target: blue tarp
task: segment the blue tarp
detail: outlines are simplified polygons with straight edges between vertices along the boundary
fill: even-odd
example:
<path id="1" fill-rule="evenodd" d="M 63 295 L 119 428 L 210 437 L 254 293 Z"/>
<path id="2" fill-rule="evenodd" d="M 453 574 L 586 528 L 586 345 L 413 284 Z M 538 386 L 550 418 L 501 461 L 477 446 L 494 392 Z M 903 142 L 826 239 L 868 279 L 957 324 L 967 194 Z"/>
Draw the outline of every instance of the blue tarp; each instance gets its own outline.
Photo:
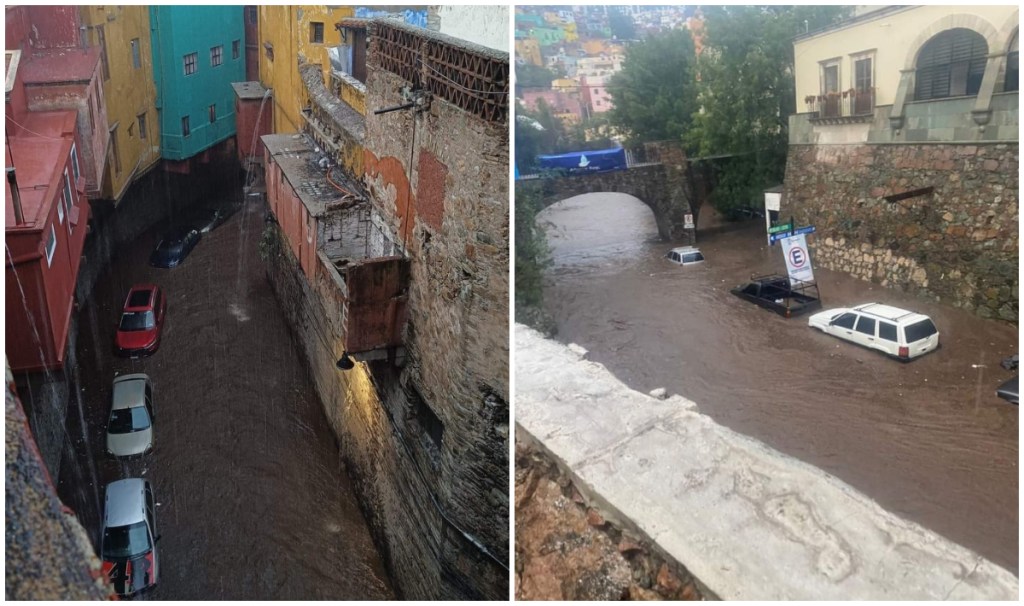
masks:
<path id="1" fill-rule="evenodd" d="M 614 148 L 610 149 L 576 152 L 548 155 L 541 155 L 537 157 L 540 168 L 545 169 L 592 170 L 609 170 L 626 167 L 625 149 L 621 148 Z"/>

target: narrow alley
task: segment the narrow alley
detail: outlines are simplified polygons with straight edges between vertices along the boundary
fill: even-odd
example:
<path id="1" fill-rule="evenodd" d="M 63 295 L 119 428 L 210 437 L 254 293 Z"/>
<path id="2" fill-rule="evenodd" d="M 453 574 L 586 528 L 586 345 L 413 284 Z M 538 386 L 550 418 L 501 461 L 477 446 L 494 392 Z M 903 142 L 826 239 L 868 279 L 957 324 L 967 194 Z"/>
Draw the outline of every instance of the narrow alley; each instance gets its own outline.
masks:
<path id="1" fill-rule="evenodd" d="M 306 368 L 267 280 L 257 247 L 264 225 L 264 206 L 255 200 L 234 213 L 225 224 L 206 235 L 182 264 L 174 269 L 154 269 L 146 263 L 164 225 L 150 230 L 120 250 L 81 310 L 77 357 L 88 443 L 78 441 L 73 458 L 66 450 L 58 489 L 62 499 L 76 511 L 98 547 L 104 484 L 123 477 L 144 477 L 154 484 L 161 569 L 158 587 L 140 598 L 168 600 L 225 599 L 393 599 L 391 584 L 358 505 L 321 405 L 307 378 Z M 153 454 L 126 462 L 104 455 L 104 433 L 110 406 L 111 381 L 119 374 L 146 372 L 154 384 L 154 423 L 157 428 Z M 160 350 L 148 358 L 124 359 L 113 355 L 113 335 L 124 298 L 132 284 L 155 282 L 167 292 L 167 318 Z M 82 435 L 73 425 L 78 415 L 69 414 L 69 436 Z"/>

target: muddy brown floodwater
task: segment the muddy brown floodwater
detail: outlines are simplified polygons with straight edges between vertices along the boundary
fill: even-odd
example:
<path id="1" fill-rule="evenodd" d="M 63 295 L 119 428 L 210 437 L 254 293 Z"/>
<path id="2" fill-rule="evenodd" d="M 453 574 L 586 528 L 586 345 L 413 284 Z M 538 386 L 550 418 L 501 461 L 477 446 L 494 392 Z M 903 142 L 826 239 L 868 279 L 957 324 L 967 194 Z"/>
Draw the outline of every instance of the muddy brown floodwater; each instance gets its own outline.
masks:
<path id="1" fill-rule="evenodd" d="M 701 410 L 720 423 L 833 474 L 876 500 L 885 509 L 929 528 L 1013 571 L 1018 571 L 1018 408 L 995 397 L 995 389 L 1012 374 L 999 367 L 1000 360 L 1018 352 L 1018 328 L 826 270 L 814 269 L 825 309 L 879 301 L 929 314 L 941 332 L 941 349 L 909 363 L 901 363 L 808 328 L 805 316 L 788 320 L 729 294 L 729 289 L 755 274 L 786 270 L 778 247 L 767 247 L 762 220 L 705 229 L 706 209 L 702 215 L 698 245 L 708 259 L 703 265 L 680 267 L 662 258 L 673 245 L 659 241 L 652 213 L 641 201 L 621 194 L 590 194 L 565 200 L 540 213 L 538 221 L 545 225 L 554 263 L 547 277 L 544 300 L 558 324 L 558 340 L 579 343 L 630 387 L 645 392 L 661 386 L 695 401 Z"/>
<path id="2" fill-rule="evenodd" d="M 156 498 L 161 576 L 158 587 L 141 597 L 165 600 L 226 599 L 387 599 L 395 597 L 341 462 L 339 450 L 256 250 L 264 226 L 262 206 L 251 203 L 210 234 L 206 234 L 181 266 L 169 270 L 150 268 L 147 261 L 160 233 L 158 227 L 119 250 L 109 270 L 101 277 L 90 300 L 83 305 L 77 353 L 89 447 L 79 444 L 76 460 L 63 463 L 60 491 L 98 543 L 103 485 L 124 477 L 145 477 L 153 483 Z M 154 453 L 141 459 L 122 462 L 103 456 L 105 424 L 110 405 L 111 381 L 117 374 L 146 372 L 154 382 Z M 149 358 L 126 360 L 112 356 L 113 334 L 127 289 L 139 282 L 153 282 L 164 288 L 169 302 L 161 349 Z M 94 464 L 99 486 L 90 485 L 89 464 Z M 69 435 L 79 435 L 79 428 L 69 427 Z"/>

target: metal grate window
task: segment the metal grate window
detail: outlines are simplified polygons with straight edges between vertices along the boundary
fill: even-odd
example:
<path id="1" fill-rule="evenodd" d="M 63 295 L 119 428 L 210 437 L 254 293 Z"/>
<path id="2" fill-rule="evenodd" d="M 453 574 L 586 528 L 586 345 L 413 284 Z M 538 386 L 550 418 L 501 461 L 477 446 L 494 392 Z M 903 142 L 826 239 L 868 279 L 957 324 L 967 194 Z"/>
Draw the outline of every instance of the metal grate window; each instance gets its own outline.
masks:
<path id="1" fill-rule="evenodd" d="M 185 75 L 190 75 L 195 73 L 197 68 L 198 53 L 190 53 L 183 56 L 183 60 L 184 72 Z"/>
<path id="2" fill-rule="evenodd" d="M 210 54 L 211 66 L 215 67 L 221 65 L 223 61 L 223 45 L 219 45 L 210 48 Z"/>
<path id="3" fill-rule="evenodd" d="M 240 56 L 240 40 L 234 40 L 232 43 L 232 58 L 237 60 Z"/>
<path id="4" fill-rule="evenodd" d="M 921 51 L 916 64 L 915 100 L 922 100 L 971 95 L 976 95 L 979 91 L 985 67 L 988 50 L 986 40 L 979 34 L 969 29 L 957 28 L 940 33 L 927 42 Z"/>
<path id="5" fill-rule="evenodd" d="M 324 43 L 324 23 L 320 22 L 310 22 L 310 43 Z"/>

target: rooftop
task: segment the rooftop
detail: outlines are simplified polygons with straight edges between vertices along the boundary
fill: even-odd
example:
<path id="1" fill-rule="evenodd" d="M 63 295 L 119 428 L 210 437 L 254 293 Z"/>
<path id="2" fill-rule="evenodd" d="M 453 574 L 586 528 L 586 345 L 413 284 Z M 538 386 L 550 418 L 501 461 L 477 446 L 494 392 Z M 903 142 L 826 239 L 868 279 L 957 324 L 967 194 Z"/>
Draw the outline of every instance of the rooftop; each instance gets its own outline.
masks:
<path id="1" fill-rule="evenodd" d="M 51 112 L 30 112 L 26 118 L 27 123 L 9 131 L 8 148 L 5 153 L 5 168 L 16 167 L 16 174 L 25 223 L 21 228 L 38 228 L 38 223 L 46 218 L 50 211 L 49 203 L 52 199 L 50 187 L 56 186 L 64 164 L 61 160 L 67 158 L 70 150 L 76 115 L 75 111 L 55 111 Z M 15 218 L 9 183 L 5 183 L 5 213 L 7 229 L 14 228 Z"/>
<path id="2" fill-rule="evenodd" d="M 87 49 L 74 49 L 62 48 L 37 51 L 22 58 L 25 84 L 47 84 L 69 82 L 89 82 L 95 72 L 100 56 L 100 51 L 98 47 L 92 47 Z"/>
<path id="3" fill-rule="evenodd" d="M 331 172 L 331 180 L 328 179 L 327 156 L 302 134 L 271 134 L 260 137 L 268 152 L 281 169 L 283 174 L 311 215 L 318 217 L 322 216 L 328 211 L 328 206 L 342 201 L 347 196 L 330 181 L 364 199 L 366 197 L 360 185 L 344 176 L 341 170 L 336 169 Z"/>
<path id="4" fill-rule="evenodd" d="M 262 99 L 268 90 L 259 81 L 250 81 L 246 82 L 238 82 L 230 83 L 237 97 L 241 99 Z"/>

